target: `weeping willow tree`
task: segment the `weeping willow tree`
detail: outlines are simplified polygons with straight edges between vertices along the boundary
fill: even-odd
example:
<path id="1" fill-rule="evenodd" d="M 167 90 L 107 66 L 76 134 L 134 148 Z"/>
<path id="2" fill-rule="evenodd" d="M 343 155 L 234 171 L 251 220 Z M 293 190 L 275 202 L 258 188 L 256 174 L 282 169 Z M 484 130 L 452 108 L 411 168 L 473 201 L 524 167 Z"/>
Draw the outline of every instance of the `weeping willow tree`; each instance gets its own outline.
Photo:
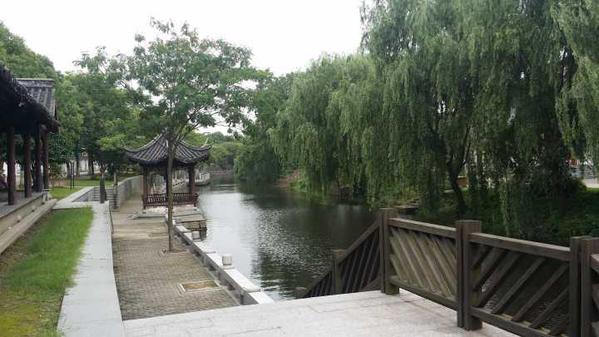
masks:
<path id="1" fill-rule="evenodd" d="M 235 166 L 236 176 L 243 180 L 247 180 L 271 182 L 277 179 L 290 166 L 281 157 L 276 155 L 270 133 L 274 131 L 277 126 L 278 116 L 282 109 L 285 109 L 286 103 L 289 97 L 294 76 L 290 74 L 282 77 L 274 77 L 270 74 L 265 74 L 264 78 L 259 80 L 253 100 L 252 108 L 256 118 L 245 123 L 244 128 L 244 145 L 235 160 Z"/>
<path id="2" fill-rule="evenodd" d="M 562 59 L 560 76 L 561 93 L 557 106 L 564 136 L 573 150 L 582 160 L 589 155 L 595 162 L 599 162 L 599 132 L 596 126 L 599 125 L 599 45 L 596 40 L 599 35 L 599 5 L 598 1 L 586 0 L 576 1 L 572 0 L 554 3 L 553 12 L 554 18 L 559 24 L 565 36 L 566 40 L 562 48 Z"/>
<path id="3" fill-rule="evenodd" d="M 474 122 L 477 126 L 473 133 L 474 150 L 486 173 L 477 180 L 485 184 L 490 180 L 499 193 L 505 234 L 540 239 L 547 231 L 544 221 L 546 213 L 575 191 L 576 187 L 569 173 L 566 160 L 569 154 L 564 142 L 556 109 L 557 98 L 560 88 L 566 40 L 552 16 L 549 1 L 516 0 L 484 1 L 471 0 L 462 2 L 464 10 L 470 13 L 464 22 L 469 48 L 469 57 L 473 65 L 470 76 L 476 80 L 475 111 Z M 476 191 L 476 185 L 471 188 Z"/>
<path id="4" fill-rule="evenodd" d="M 277 127 L 268 131 L 275 150 L 279 157 L 290 166 L 299 168 L 306 179 L 309 191 L 321 194 L 333 191 L 345 191 L 354 197 L 368 195 L 370 202 L 376 203 L 384 199 L 388 191 L 393 190 L 393 174 L 385 174 L 393 169 L 389 162 L 387 150 L 388 144 L 382 136 L 390 130 L 389 126 L 379 115 L 382 100 L 381 87 L 378 82 L 374 65 L 370 57 L 359 55 L 348 57 L 325 56 L 313 63 L 307 71 L 296 76 L 285 109 L 277 115 Z"/>
<path id="5" fill-rule="evenodd" d="M 498 232 L 510 235 L 544 240 L 552 236 L 546 222 L 553 212 L 578 190 L 578 185 L 570 176 L 567 161 L 573 154 L 599 160 L 599 112 L 599 46 L 595 42 L 599 29 L 599 4 L 590 0 L 459 0 L 437 1 L 411 0 L 371 0 L 363 8 L 364 35 L 361 53 L 348 57 L 324 57 L 296 76 L 284 108 L 278 110 L 274 126 L 265 131 L 274 151 L 281 161 L 303 172 L 313 190 L 324 192 L 334 185 L 367 195 L 370 206 L 389 205 L 406 195 L 417 194 L 425 211 L 437 212 L 445 205 L 444 192 L 450 189 L 458 216 L 487 218 L 491 212 L 492 222 L 502 224 Z M 468 190 L 462 189 L 458 183 L 462 175 L 468 176 Z"/>
<path id="6" fill-rule="evenodd" d="M 526 237 L 538 235 L 546 209 L 573 192 L 575 188 L 566 163 L 569 153 L 562 134 L 563 122 L 557 109 L 565 75 L 573 72 L 567 38 L 554 18 L 555 10 L 549 1 L 527 0 L 460 0 L 436 2 L 415 0 L 377 0 L 363 10 L 365 29 L 364 45 L 375 59 L 384 83 L 383 108 L 379 116 L 393 126 L 389 139 L 389 155 L 394 159 L 403 179 L 418 190 L 424 206 L 432 210 L 438 210 L 440 195 L 446 186 L 451 187 L 456 201 L 458 215 L 465 215 L 468 203 L 473 208 L 469 214 L 478 214 L 482 199 L 491 191 L 499 196 L 505 233 Z M 470 179 L 469 200 L 465 198 L 457 181 L 460 174 L 467 174 Z M 587 77 L 581 81 L 588 88 L 593 86 Z M 573 16 L 562 16 L 564 22 Z M 587 95 L 585 102 L 592 108 Z M 589 115 L 579 114 L 580 120 Z"/>
<path id="7" fill-rule="evenodd" d="M 473 86 L 469 72 L 471 65 L 467 53 L 467 41 L 463 39 L 460 13 L 456 1 L 441 1 L 437 2 L 405 0 L 391 1 L 376 1 L 373 7 L 365 11 L 364 20 L 367 26 L 365 45 L 377 61 L 384 84 L 383 106 L 379 118 L 390 128 L 387 151 L 402 179 L 419 192 L 424 207 L 430 210 L 438 209 L 441 194 L 446 185 L 450 186 L 455 196 L 458 216 L 466 212 L 466 201 L 457 180 L 466 163 L 470 149 L 473 108 Z"/>

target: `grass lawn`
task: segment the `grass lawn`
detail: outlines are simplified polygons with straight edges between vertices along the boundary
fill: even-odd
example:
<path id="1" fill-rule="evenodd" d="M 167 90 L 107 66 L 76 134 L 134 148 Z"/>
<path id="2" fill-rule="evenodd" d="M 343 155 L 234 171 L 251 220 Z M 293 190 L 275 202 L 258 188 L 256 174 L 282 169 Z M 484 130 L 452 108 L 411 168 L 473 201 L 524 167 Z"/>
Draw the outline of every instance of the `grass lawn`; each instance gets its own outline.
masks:
<path id="1" fill-rule="evenodd" d="M 91 179 L 77 178 L 79 179 L 75 179 L 75 186 L 78 187 L 98 186 L 100 185 L 100 179 Z M 112 180 L 105 180 L 106 185 L 112 184 Z"/>
<path id="2" fill-rule="evenodd" d="M 91 208 L 54 211 L 45 217 L 29 231 L 27 236 L 19 239 L 0 256 L 0 334 L 4 337 L 29 336 L 60 336 L 56 328 L 62 298 L 65 290 L 70 284 L 85 239 L 93 216 Z"/>
<path id="3" fill-rule="evenodd" d="M 77 191 L 81 189 L 81 187 L 76 187 L 72 189 L 71 189 L 67 187 L 55 187 L 51 188 L 50 193 L 53 197 L 59 200 L 64 198 Z"/>

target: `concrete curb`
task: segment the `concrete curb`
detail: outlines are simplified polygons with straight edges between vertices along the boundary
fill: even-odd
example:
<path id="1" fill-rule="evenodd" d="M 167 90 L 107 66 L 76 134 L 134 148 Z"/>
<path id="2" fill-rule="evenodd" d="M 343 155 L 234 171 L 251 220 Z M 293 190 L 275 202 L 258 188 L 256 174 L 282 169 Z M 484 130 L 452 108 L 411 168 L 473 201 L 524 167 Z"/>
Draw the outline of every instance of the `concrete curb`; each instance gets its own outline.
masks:
<path id="1" fill-rule="evenodd" d="M 27 211 L 31 213 L 24 216 L 14 225 L 0 235 L 0 254 L 5 250 L 20 237 L 28 231 L 38 220 L 51 211 L 56 203 L 55 198 L 47 201 L 42 201 L 41 205 L 37 206 L 37 205 L 30 207 Z"/>
<path id="2" fill-rule="evenodd" d="M 87 207 L 92 207 L 93 203 L 86 201 L 77 201 L 83 198 L 95 188 L 93 187 L 85 187 L 80 190 L 75 192 L 68 196 L 63 199 L 59 200 L 54 207 L 55 210 L 60 209 L 80 208 Z"/>
<path id="3" fill-rule="evenodd" d="M 244 305 L 253 304 L 261 304 L 272 303 L 275 301 L 265 293 L 257 286 L 240 272 L 231 265 L 223 265 L 223 256 L 217 254 L 215 250 L 198 241 L 195 241 L 191 232 L 185 227 L 175 223 L 175 231 L 190 248 L 200 259 L 205 266 L 216 275 L 220 282 L 225 283 L 233 293 L 239 302 Z"/>
<path id="4" fill-rule="evenodd" d="M 54 209 L 61 209 L 87 207 L 91 207 L 94 213 L 92 224 L 84 246 L 83 252 L 78 264 L 73 287 L 69 288 L 65 293 L 59 318 L 58 327 L 65 337 L 85 337 L 90 336 L 121 337 L 125 336 L 113 268 L 112 245 L 109 206 L 108 202 L 103 204 L 92 202 L 65 202 Z"/>

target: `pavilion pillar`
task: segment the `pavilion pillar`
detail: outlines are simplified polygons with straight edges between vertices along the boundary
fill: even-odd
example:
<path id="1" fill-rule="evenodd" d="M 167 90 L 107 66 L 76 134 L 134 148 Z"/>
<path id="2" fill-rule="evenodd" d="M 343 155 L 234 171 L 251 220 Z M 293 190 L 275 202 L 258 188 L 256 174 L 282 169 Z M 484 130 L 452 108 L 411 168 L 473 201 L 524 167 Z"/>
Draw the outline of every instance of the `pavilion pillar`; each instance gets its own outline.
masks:
<path id="1" fill-rule="evenodd" d="M 28 198 L 32 196 L 32 182 L 31 159 L 31 138 L 29 134 L 25 134 L 23 137 L 23 149 L 24 181 L 24 198 Z"/>
<path id="2" fill-rule="evenodd" d="M 49 181 L 49 153 L 48 134 L 46 130 L 42 133 L 43 151 L 43 159 L 42 157 L 43 165 L 43 183 L 44 189 L 48 189 L 50 188 Z"/>
<path id="3" fill-rule="evenodd" d="M 15 131 L 14 127 L 10 127 L 7 133 L 7 170 L 8 198 L 8 204 L 13 206 L 16 202 L 16 171 L 15 140 Z"/>
<path id="4" fill-rule="evenodd" d="M 144 199 L 150 193 L 148 192 L 149 188 L 148 169 L 144 167 L 142 169 L 143 174 L 142 177 L 142 192 Z"/>
<path id="5" fill-rule="evenodd" d="M 40 129 L 35 136 L 35 151 L 34 174 L 34 192 L 42 192 L 43 187 L 42 186 L 42 167 L 41 169 L 42 156 L 41 133 Z"/>
<path id="6" fill-rule="evenodd" d="M 195 193 L 195 166 L 191 165 L 193 166 L 188 167 L 188 171 L 189 187 L 189 193 L 192 195 L 196 194 Z"/>

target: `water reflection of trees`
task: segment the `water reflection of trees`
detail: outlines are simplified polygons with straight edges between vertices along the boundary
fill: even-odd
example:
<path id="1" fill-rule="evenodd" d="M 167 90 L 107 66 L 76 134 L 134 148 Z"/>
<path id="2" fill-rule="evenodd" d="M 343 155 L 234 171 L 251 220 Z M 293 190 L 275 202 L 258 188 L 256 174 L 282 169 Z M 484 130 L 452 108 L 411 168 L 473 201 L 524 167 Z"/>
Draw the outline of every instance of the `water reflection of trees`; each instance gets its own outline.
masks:
<path id="1" fill-rule="evenodd" d="M 268 185 L 236 185 L 233 181 L 220 179 L 209 186 L 203 187 L 201 193 L 210 207 L 208 217 L 218 217 L 221 222 L 219 229 L 209 228 L 209 236 L 217 248 L 235 251 L 232 247 L 237 246 L 238 250 L 234 257 L 236 263 L 244 263 L 245 267 L 239 269 L 246 271 L 251 278 L 272 294 L 280 293 L 282 297 L 292 297 L 296 287 L 309 285 L 314 279 L 330 266 L 330 249 L 348 247 L 372 222 L 374 217 L 368 209 L 362 206 L 333 203 L 326 205 L 313 202 L 299 195 Z M 238 254 L 250 254 L 250 256 L 242 256 Z M 232 230 L 236 231 L 234 235 L 230 235 Z"/>
<path id="2" fill-rule="evenodd" d="M 373 215 L 365 207 L 333 203 L 324 205 L 304 200 L 279 189 L 259 188 L 261 189 L 245 189 L 244 192 L 252 196 L 252 201 L 263 211 L 257 219 L 257 249 L 253 269 L 262 282 L 261 286 L 266 288 L 279 287 L 283 297 L 292 297 L 295 287 L 308 285 L 330 266 L 330 250 L 347 248 L 373 221 Z"/>

